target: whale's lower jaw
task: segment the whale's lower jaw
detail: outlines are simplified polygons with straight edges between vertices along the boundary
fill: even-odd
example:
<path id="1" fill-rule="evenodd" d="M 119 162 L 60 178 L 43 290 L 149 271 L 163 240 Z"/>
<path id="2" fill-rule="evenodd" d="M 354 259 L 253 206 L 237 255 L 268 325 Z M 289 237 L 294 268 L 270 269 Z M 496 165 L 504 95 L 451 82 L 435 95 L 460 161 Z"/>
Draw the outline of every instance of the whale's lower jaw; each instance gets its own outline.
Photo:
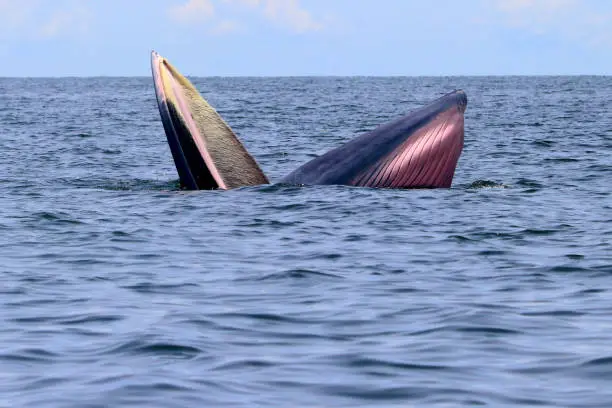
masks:
<path id="1" fill-rule="evenodd" d="M 464 114 L 467 103 L 467 97 L 463 91 L 454 91 L 418 110 L 396 120 L 382 125 L 323 155 L 308 162 L 284 178 L 282 183 L 309 185 L 332 184 L 386 188 L 447 188 L 451 186 L 456 166 L 464 145 Z"/>
<path id="2" fill-rule="evenodd" d="M 459 90 L 448 94 L 405 116 L 382 125 L 304 164 L 280 181 L 284 184 L 313 185 L 333 184 L 385 188 L 447 188 L 451 186 L 454 174 L 464 144 L 464 114 L 467 104 L 467 98 L 464 92 Z M 161 119 L 182 186 L 188 189 L 229 189 L 243 186 L 269 184 L 267 178 L 255 160 L 248 152 L 231 129 L 218 114 L 202 97 L 193 85 L 164 58 L 153 51 L 151 60 L 154 83 Z"/>
<path id="3" fill-rule="evenodd" d="M 455 169 L 463 147 L 464 137 L 464 125 L 463 114 L 455 110 L 442 113 L 421 129 L 413 134 L 391 153 L 366 168 L 348 183 L 357 186 L 396 188 L 447 188 L 451 187 Z"/>

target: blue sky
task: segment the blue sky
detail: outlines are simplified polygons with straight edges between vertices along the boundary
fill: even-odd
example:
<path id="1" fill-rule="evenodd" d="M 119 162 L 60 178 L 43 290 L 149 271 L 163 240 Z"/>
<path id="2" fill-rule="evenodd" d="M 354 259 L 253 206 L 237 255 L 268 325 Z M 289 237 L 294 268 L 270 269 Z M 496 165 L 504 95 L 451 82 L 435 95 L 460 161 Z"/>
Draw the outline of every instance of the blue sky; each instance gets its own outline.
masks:
<path id="1" fill-rule="evenodd" d="M 37 76 L 150 75 L 149 53 L 153 48 L 171 60 L 183 73 L 191 75 L 440 75 L 575 74 L 612 74 L 612 1 L 605 0 L 249 0 L 0 0 L 0 76 Z"/>

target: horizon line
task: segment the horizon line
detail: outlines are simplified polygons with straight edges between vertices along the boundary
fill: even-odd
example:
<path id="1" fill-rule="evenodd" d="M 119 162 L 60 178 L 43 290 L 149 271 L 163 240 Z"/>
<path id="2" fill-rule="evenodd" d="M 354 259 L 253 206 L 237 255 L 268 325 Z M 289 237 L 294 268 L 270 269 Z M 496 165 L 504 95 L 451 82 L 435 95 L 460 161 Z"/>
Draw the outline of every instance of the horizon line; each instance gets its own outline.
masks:
<path id="1" fill-rule="evenodd" d="M 288 74 L 274 75 L 238 75 L 234 74 L 222 75 L 202 75 L 184 74 L 185 77 L 198 78 L 259 78 L 263 79 L 268 78 L 448 78 L 491 77 L 611 77 L 612 74 L 432 74 L 428 75 L 394 74 L 383 75 L 379 74 L 349 74 L 345 75 L 337 74 L 302 74 L 292 75 Z M 12 76 L 10 75 L 6 76 L 0 75 L 0 79 L 83 79 L 106 78 L 150 78 L 150 75 L 56 75 Z"/>

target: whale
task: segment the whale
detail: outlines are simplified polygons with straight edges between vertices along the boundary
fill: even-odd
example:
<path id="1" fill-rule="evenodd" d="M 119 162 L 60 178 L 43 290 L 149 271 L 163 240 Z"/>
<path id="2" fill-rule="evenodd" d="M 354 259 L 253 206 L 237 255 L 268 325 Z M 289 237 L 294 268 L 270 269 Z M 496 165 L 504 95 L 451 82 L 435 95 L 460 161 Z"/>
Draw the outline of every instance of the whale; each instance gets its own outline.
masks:
<path id="1" fill-rule="evenodd" d="M 278 184 L 297 185 L 340 185 L 376 188 L 450 188 L 464 144 L 464 118 L 467 105 L 467 95 L 462 89 L 456 89 L 417 109 L 382 124 L 303 164 L 279 180 Z M 151 63 L 154 88 L 161 120 L 182 188 L 192 190 L 230 189 L 247 186 L 271 184 L 268 178 L 232 129 L 219 114 L 202 96 L 195 86 L 164 57 L 152 50 Z"/>

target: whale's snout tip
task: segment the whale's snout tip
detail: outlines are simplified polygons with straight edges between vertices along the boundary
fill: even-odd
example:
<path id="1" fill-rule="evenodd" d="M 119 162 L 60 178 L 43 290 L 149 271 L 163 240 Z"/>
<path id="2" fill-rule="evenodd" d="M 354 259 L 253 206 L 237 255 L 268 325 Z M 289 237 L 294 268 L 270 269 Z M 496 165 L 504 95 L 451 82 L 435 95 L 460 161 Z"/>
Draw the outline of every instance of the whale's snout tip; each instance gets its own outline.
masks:
<path id="1" fill-rule="evenodd" d="M 457 104 L 459 111 L 463 113 L 466 111 L 468 102 L 467 95 L 463 90 L 460 89 L 456 91 L 457 99 Z"/>
<path id="2" fill-rule="evenodd" d="M 163 60 L 163 58 L 157 51 L 153 50 L 151 52 L 151 59 L 154 61 L 159 61 Z"/>

